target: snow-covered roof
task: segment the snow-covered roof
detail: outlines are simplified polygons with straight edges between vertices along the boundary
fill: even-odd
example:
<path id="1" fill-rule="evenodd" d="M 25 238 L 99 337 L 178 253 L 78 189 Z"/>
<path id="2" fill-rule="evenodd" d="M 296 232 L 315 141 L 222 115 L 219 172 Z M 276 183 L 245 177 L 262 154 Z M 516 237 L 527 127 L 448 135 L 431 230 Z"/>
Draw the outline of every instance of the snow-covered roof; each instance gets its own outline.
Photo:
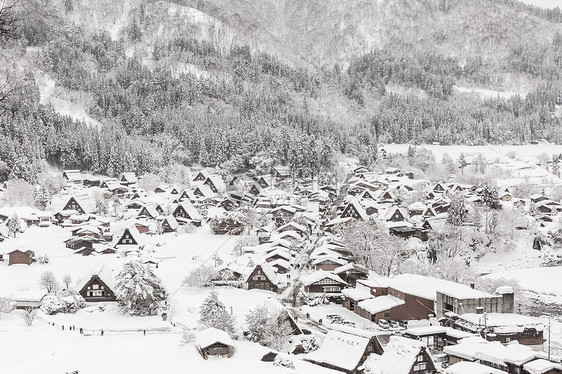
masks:
<path id="1" fill-rule="evenodd" d="M 337 283 L 343 284 L 347 284 L 347 283 L 337 276 L 329 272 L 324 271 L 322 270 L 318 270 L 301 278 L 302 283 L 306 286 L 310 285 L 319 281 L 323 279 L 327 278 Z"/>
<path id="2" fill-rule="evenodd" d="M 390 287 L 399 290 L 403 292 L 430 300 L 436 300 L 436 293 L 439 292 L 460 299 L 468 299 L 489 298 L 494 296 L 494 295 L 481 291 L 473 289 L 466 285 L 458 283 L 430 277 L 414 274 L 402 274 L 391 279 L 390 283 Z"/>
<path id="3" fill-rule="evenodd" d="M 427 207 L 423 202 L 417 201 L 408 206 L 408 210 L 411 211 L 424 211 Z"/>
<path id="4" fill-rule="evenodd" d="M 47 294 L 46 292 L 42 290 L 43 291 L 20 291 L 12 295 L 11 299 L 15 302 L 40 302 Z"/>
<path id="5" fill-rule="evenodd" d="M 333 262 L 340 265 L 344 265 L 347 264 L 347 261 L 339 258 L 339 255 L 326 255 L 324 256 L 320 256 L 316 258 L 312 261 L 312 265 L 316 265 L 321 263 L 327 261 Z"/>
<path id="6" fill-rule="evenodd" d="M 531 374 L 542 374 L 546 373 L 550 370 L 557 370 L 562 371 L 562 364 L 552 362 L 545 359 L 538 359 L 533 361 L 532 361 L 523 365 L 524 370 Z"/>
<path id="7" fill-rule="evenodd" d="M 354 370 L 358 365 L 364 353 L 369 342 L 368 338 L 342 332 L 330 330 L 323 340 L 321 347 L 317 350 L 306 355 L 305 358 L 312 361 L 328 364 L 348 371 Z"/>
<path id="8" fill-rule="evenodd" d="M 516 326 L 538 326 L 542 327 L 542 323 L 539 319 L 529 316 L 521 315 L 513 313 L 486 313 L 486 325 L 489 327 Z M 482 314 L 470 313 L 465 313 L 460 316 L 460 319 L 464 320 L 476 325 L 483 324 L 483 320 L 484 316 Z"/>
<path id="9" fill-rule="evenodd" d="M 333 270 L 334 274 L 338 274 L 343 273 L 350 270 L 355 270 L 361 272 L 368 273 L 367 269 L 353 262 L 350 262 L 335 269 Z"/>
<path id="10" fill-rule="evenodd" d="M 498 369 L 493 368 L 481 364 L 476 362 L 465 361 L 461 361 L 457 363 L 452 365 L 445 370 L 445 374 L 505 374 L 505 372 Z"/>
<path id="11" fill-rule="evenodd" d="M 204 330 L 197 333 L 197 344 L 201 350 L 202 349 L 206 348 L 216 343 L 220 343 L 234 347 L 234 343 L 230 336 L 225 331 L 210 327 Z"/>
<path id="12" fill-rule="evenodd" d="M 215 196 L 216 195 L 211 189 L 208 185 L 198 185 L 194 190 L 194 191 L 197 190 L 202 194 L 204 198 L 210 198 Z"/>
<path id="13" fill-rule="evenodd" d="M 370 289 L 368 287 L 360 286 L 359 287 L 353 288 L 347 288 L 342 290 L 342 294 L 347 297 L 353 300 L 358 301 L 366 300 L 375 297 L 370 293 Z"/>
<path id="14" fill-rule="evenodd" d="M 426 345 L 420 341 L 397 336 L 391 336 L 389 343 L 385 346 L 383 355 L 371 354 L 363 366 L 372 374 L 409 374 L 414 363 L 422 348 Z"/>
<path id="15" fill-rule="evenodd" d="M 283 225 L 276 230 L 280 232 L 288 228 L 292 230 L 292 231 L 296 231 L 305 233 L 307 232 L 307 228 L 305 226 L 295 222 L 290 222 L 288 223 Z"/>
<path id="16" fill-rule="evenodd" d="M 380 296 L 367 300 L 361 301 L 357 304 L 361 309 L 365 310 L 371 314 L 371 315 L 392 309 L 393 308 L 405 304 L 405 301 L 390 295 L 383 295 L 385 296 Z"/>

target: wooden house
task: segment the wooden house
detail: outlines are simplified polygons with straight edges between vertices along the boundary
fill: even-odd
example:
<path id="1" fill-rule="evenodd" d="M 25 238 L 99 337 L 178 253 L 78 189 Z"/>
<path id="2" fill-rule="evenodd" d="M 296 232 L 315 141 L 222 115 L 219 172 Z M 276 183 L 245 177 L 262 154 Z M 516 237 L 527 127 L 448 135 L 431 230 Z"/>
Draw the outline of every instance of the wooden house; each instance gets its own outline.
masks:
<path id="1" fill-rule="evenodd" d="M 82 184 L 83 178 L 81 173 L 80 170 L 64 170 L 62 175 L 64 180 L 68 183 L 73 184 Z"/>
<path id="2" fill-rule="evenodd" d="M 197 333 L 197 345 L 201 354 L 205 360 L 211 357 L 224 357 L 228 358 L 232 356 L 234 352 L 234 343 L 227 332 L 211 327 Z"/>
<path id="3" fill-rule="evenodd" d="M 289 166 L 275 166 L 272 168 L 273 176 L 277 179 L 282 180 L 290 177 L 291 175 L 291 171 Z"/>
<path id="4" fill-rule="evenodd" d="M 30 253 L 21 251 L 19 250 L 14 250 L 8 253 L 9 259 L 8 265 L 21 264 L 30 265 L 33 261 L 33 259 Z"/>
<path id="5" fill-rule="evenodd" d="M 87 302 L 116 301 L 116 296 L 112 289 L 97 275 L 92 275 L 90 279 L 86 282 L 80 290 L 79 293 L 85 300 Z"/>
<path id="6" fill-rule="evenodd" d="M 119 234 L 115 236 L 113 245 L 112 246 L 116 248 L 120 246 L 139 246 L 141 243 L 140 237 L 138 231 L 135 229 L 124 228 Z"/>
<path id="7" fill-rule="evenodd" d="M 391 336 L 389 342 L 384 348 L 383 354 L 375 354 L 365 361 L 364 366 L 367 372 L 374 372 L 382 374 L 429 374 L 437 372 L 435 363 L 430 353 L 425 344 L 417 340 L 396 336 Z"/>
<path id="8" fill-rule="evenodd" d="M 336 275 L 332 273 L 319 270 L 302 278 L 301 280 L 304 286 L 306 292 L 312 294 L 340 294 L 342 289 L 347 286 L 346 282 Z"/>
<path id="9" fill-rule="evenodd" d="M 176 207 L 172 213 L 172 214 L 176 219 L 180 218 L 185 220 L 189 220 L 193 225 L 197 226 L 201 226 L 201 217 L 198 212 L 193 205 L 183 203 L 179 203 Z"/>
<path id="10" fill-rule="evenodd" d="M 162 220 L 161 225 L 162 231 L 165 233 L 175 232 L 179 226 L 179 224 L 175 218 L 174 216 L 167 216 Z"/>
<path id="11" fill-rule="evenodd" d="M 124 172 L 119 179 L 120 184 L 125 185 L 129 185 L 137 183 L 137 178 L 134 172 Z"/>
<path id="12" fill-rule="evenodd" d="M 260 194 L 261 190 L 262 187 L 256 182 L 257 183 L 252 183 L 249 188 L 248 192 L 253 195 L 256 196 Z"/>
<path id="13" fill-rule="evenodd" d="M 350 262 L 334 269 L 333 273 L 337 275 L 344 281 L 350 285 L 351 287 L 355 287 L 357 280 L 367 279 L 369 274 L 368 270 L 365 268 L 352 262 Z"/>
<path id="14" fill-rule="evenodd" d="M 137 215 L 137 217 L 141 218 L 145 218 L 156 219 L 159 215 L 160 214 L 156 208 L 157 207 L 151 206 L 143 206 Z"/>
<path id="15" fill-rule="evenodd" d="M 340 218 L 346 218 L 348 217 L 356 219 L 367 220 L 368 216 L 365 210 L 357 200 L 353 200 L 347 204 L 340 215 Z"/>
<path id="16" fill-rule="evenodd" d="M 225 192 L 226 188 L 225 184 L 221 177 L 217 175 L 212 175 L 208 177 L 207 177 L 203 183 L 203 185 L 204 185 L 208 186 L 213 193 L 218 194 Z"/>
<path id="17" fill-rule="evenodd" d="M 317 365 L 349 374 L 355 374 L 361 372 L 358 368 L 362 366 L 371 354 L 383 354 L 383 348 L 375 335 L 366 331 L 355 329 L 353 333 L 333 330 L 329 330 L 322 343 L 319 349 L 305 355 L 304 359 Z"/>
<path id="18" fill-rule="evenodd" d="M 197 173 L 193 179 L 194 182 L 203 182 L 211 175 L 204 169 Z"/>
<path id="19" fill-rule="evenodd" d="M 262 188 L 266 188 L 270 187 L 270 184 L 267 180 L 265 176 L 259 176 L 261 177 L 257 178 L 257 182 L 260 186 Z"/>
<path id="20" fill-rule="evenodd" d="M 276 273 L 268 263 L 263 263 L 263 264 L 255 266 L 251 273 L 247 276 L 246 281 L 246 289 L 256 289 L 267 290 L 275 292 L 279 291 L 278 290 L 278 285 L 279 281 Z"/>
<path id="21" fill-rule="evenodd" d="M 339 267 L 344 265 L 348 263 L 347 261 L 340 258 L 336 256 L 321 256 L 312 261 L 312 264 L 315 268 L 315 270 L 332 271 Z"/>
<path id="22" fill-rule="evenodd" d="M 68 211 L 73 210 L 79 213 L 80 214 L 84 214 L 89 213 L 89 210 L 85 207 L 81 206 L 84 204 L 82 202 L 78 202 L 76 198 L 74 197 L 70 197 L 70 198 L 63 208 L 64 211 Z"/>

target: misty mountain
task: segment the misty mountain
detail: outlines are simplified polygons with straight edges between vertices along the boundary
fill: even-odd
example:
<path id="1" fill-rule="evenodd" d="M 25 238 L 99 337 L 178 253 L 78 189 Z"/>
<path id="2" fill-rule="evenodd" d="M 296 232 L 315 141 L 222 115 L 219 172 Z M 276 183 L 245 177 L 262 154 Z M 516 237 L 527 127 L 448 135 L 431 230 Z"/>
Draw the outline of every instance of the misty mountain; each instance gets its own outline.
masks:
<path id="1" fill-rule="evenodd" d="M 352 154 L 368 165 L 376 158 L 376 142 L 438 142 L 446 144 L 524 143 L 540 139 L 562 142 L 559 119 L 561 99 L 562 39 L 559 33 L 559 10 L 542 10 L 514 1 L 372 1 L 238 0 L 225 2 L 209 0 L 140 1 L 29 0 L 18 7 L 20 40 L 2 42 L 3 76 L 12 90 L 0 120 L 3 146 L 0 151 L 0 177 L 22 177 L 31 180 L 46 164 L 115 174 L 130 169 L 140 173 L 154 171 L 173 162 L 223 167 L 233 172 L 273 162 L 287 164 L 304 176 L 330 172 L 337 154 Z"/>

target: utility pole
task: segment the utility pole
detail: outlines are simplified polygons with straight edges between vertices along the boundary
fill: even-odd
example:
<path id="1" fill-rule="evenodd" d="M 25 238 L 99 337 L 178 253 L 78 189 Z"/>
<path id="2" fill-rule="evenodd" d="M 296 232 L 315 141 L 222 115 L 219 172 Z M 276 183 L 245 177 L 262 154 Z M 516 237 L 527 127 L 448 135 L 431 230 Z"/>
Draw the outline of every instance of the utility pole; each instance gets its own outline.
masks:
<path id="1" fill-rule="evenodd" d="M 549 315 L 548 318 L 548 361 L 550 361 L 550 321 L 552 320 L 552 316 Z"/>

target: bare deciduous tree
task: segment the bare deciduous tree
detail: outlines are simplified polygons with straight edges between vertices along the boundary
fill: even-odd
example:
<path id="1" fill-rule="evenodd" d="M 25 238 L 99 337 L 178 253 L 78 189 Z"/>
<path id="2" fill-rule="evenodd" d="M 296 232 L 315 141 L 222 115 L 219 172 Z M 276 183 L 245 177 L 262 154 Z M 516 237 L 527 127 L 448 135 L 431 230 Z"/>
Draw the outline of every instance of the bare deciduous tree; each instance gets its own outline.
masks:
<path id="1" fill-rule="evenodd" d="M 41 274 L 40 279 L 40 285 L 46 288 L 47 292 L 51 293 L 57 290 L 59 286 L 58 282 L 53 272 L 49 271 L 46 271 Z"/>
<path id="2" fill-rule="evenodd" d="M 23 315 L 24 322 L 25 322 L 27 326 L 31 326 L 37 314 L 38 310 L 39 309 L 30 308 L 26 308 L 26 312 L 24 316 Z"/>
<path id="3" fill-rule="evenodd" d="M 19 38 L 18 25 L 19 19 L 17 15 L 16 9 L 20 1 L 2 1 L 0 4 L 0 36 L 4 38 L 13 40 Z"/>

